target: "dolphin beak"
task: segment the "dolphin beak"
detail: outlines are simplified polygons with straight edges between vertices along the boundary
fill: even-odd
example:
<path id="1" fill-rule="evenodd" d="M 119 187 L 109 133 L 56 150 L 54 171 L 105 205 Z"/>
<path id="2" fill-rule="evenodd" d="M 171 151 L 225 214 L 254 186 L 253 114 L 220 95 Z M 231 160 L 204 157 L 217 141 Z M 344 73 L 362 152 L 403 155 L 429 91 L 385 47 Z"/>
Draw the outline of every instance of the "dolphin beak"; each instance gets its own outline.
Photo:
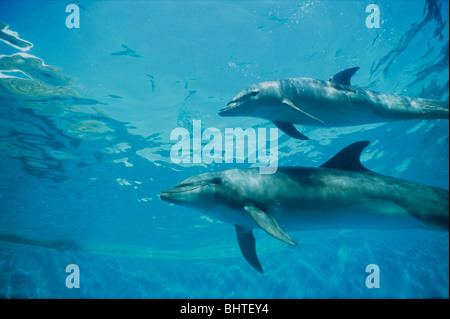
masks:
<path id="1" fill-rule="evenodd" d="M 175 186 L 174 188 L 164 191 L 159 195 L 161 199 L 167 202 L 172 203 L 179 203 L 184 202 L 189 200 L 189 196 L 191 192 L 205 185 L 184 185 L 182 186 Z"/>
<path id="2" fill-rule="evenodd" d="M 177 192 L 175 192 L 171 189 L 172 190 L 163 191 L 159 196 L 162 200 L 173 204 L 179 204 L 182 202 L 181 197 Z"/>
<path id="3" fill-rule="evenodd" d="M 159 196 L 161 199 L 167 202 L 171 202 L 170 197 L 171 199 L 170 191 L 163 191 Z"/>
<path id="4" fill-rule="evenodd" d="M 231 116 L 229 111 L 230 111 L 239 105 L 240 104 L 232 101 L 228 103 L 227 106 L 221 109 L 218 114 L 221 116 Z"/>

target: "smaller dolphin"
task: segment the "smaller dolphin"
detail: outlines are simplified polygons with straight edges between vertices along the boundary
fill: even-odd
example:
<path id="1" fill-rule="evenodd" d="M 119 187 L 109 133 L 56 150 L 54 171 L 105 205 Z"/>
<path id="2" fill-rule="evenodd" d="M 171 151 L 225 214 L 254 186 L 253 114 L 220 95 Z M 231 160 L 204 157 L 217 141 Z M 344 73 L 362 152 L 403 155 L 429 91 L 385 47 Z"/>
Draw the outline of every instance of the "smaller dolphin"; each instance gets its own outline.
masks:
<path id="1" fill-rule="evenodd" d="M 305 140 L 310 139 L 295 129 L 294 124 L 324 127 L 349 126 L 392 121 L 415 119 L 449 119 L 449 102 L 445 101 L 406 97 L 369 91 L 351 86 L 350 79 L 360 67 L 354 67 L 342 71 L 331 77 L 328 81 L 324 81 L 308 78 L 294 78 L 257 83 L 236 95 L 218 114 L 222 116 L 247 116 L 261 118 L 271 121 L 281 130 L 291 137 Z"/>
<path id="2" fill-rule="evenodd" d="M 202 174 L 187 179 L 170 189 L 160 194 L 160 198 L 166 201 L 199 210 L 212 217 L 235 226 L 239 245 L 243 255 L 252 267 L 262 273 L 263 269 L 257 257 L 253 229 L 259 227 L 275 238 L 294 246 L 299 244 L 283 230 L 303 230 L 348 228 L 394 229 L 408 227 L 427 227 L 448 231 L 449 227 L 449 191 L 442 189 L 381 175 L 370 171 L 362 165 L 359 158 L 362 151 L 370 142 L 361 141 L 350 145 L 342 150 L 319 168 L 297 167 L 281 167 L 273 174 L 260 174 L 257 168 L 229 170 Z"/>

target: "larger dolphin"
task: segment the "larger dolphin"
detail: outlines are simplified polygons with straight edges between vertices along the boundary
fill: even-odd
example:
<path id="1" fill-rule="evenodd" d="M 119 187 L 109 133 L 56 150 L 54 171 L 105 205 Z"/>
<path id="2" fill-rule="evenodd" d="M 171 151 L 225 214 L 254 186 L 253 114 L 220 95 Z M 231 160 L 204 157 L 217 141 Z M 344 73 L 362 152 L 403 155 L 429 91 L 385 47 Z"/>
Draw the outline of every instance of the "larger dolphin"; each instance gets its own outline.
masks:
<path id="1" fill-rule="evenodd" d="M 417 98 L 374 92 L 350 86 L 350 79 L 360 67 L 355 67 L 341 71 L 327 81 L 323 81 L 309 78 L 295 78 L 258 83 L 241 92 L 230 101 L 226 107 L 219 111 L 220 116 L 248 116 L 262 118 L 271 121 L 286 134 L 297 139 L 309 139 L 297 130 L 292 124 L 328 127 L 358 125 L 372 123 L 414 119 L 449 119 L 449 102 L 445 101 Z"/>
<path id="2" fill-rule="evenodd" d="M 392 229 L 406 227 L 428 227 L 449 231 L 449 191 L 442 189 L 377 174 L 363 167 L 359 159 L 361 152 L 370 142 L 361 141 L 350 145 L 342 150 L 319 168 L 295 167 L 279 168 L 275 174 L 260 174 L 257 168 L 228 170 L 203 174 L 186 179 L 171 189 L 163 192 L 160 197 L 166 201 L 199 210 L 208 215 L 235 226 L 239 245 L 243 255 L 253 268 L 262 273 L 263 270 L 256 253 L 253 229 L 259 227 L 272 236 L 291 245 L 299 244 L 282 230 L 303 230 L 341 228 L 375 228 Z"/>

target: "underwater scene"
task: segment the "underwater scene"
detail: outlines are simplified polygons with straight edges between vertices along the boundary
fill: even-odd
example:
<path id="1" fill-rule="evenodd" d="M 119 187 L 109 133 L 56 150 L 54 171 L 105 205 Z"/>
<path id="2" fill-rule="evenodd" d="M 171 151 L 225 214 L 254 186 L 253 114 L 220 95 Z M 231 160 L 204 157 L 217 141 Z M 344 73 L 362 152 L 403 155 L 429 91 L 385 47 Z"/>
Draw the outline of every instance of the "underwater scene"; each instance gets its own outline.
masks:
<path id="1" fill-rule="evenodd" d="M 92 1 L 78 0 L 0 1 L 0 298 L 63 299 L 79 298 L 186 299 L 308 299 L 449 298 L 449 2 L 444 0 L 252 1 Z"/>

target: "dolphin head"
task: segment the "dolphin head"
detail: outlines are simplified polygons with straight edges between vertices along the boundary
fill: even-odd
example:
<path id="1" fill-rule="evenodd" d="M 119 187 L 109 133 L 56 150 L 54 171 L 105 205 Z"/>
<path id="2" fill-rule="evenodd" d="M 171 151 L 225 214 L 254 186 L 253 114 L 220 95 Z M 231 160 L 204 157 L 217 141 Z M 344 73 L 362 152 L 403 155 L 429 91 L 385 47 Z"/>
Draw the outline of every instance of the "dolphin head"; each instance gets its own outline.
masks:
<path id="1" fill-rule="evenodd" d="M 171 189 L 165 191 L 160 194 L 160 198 L 165 201 L 187 207 L 193 208 L 205 212 L 214 209 L 217 205 L 229 206 L 233 206 L 235 203 L 229 203 L 224 197 L 228 198 L 230 194 L 236 193 L 236 196 L 239 191 L 230 179 L 229 171 L 206 173 L 191 177 L 181 182 Z"/>
<path id="2" fill-rule="evenodd" d="M 259 176 L 259 172 L 257 169 L 241 170 L 234 169 L 230 170 L 222 171 L 201 174 L 187 179 L 178 184 L 171 189 L 164 191 L 160 194 L 160 198 L 165 201 L 200 211 L 210 216 L 229 223 L 234 223 L 239 216 L 231 212 L 240 211 L 245 205 L 245 199 L 255 195 L 250 192 L 248 183 L 252 180 L 252 176 Z"/>
<path id="3" fill-rule="evenodd" d="M 215 194 L 217 186 L 221 183 L 220 177 L 215 174 L 203 174 L 186 179 L 171 189 L 164 191 L 160 194 L 160 198 L 165 201 L 176 204 L 204 211 L 211 209 L 214 205 Z"/>
<path id="4" fill-rule="evenodd" d="M 219 111 L 219 116 L 250 116 L 261 117 L 261 115 L 257 115 L 257 113 L 261 114 L 262 109 L 266 106 L 273 106 L 274 104 L 281 103 L 279 85 L 278 81 L 268 81 L 255 84 L 242 91 L 231 100 L 227 105 Z"/>

